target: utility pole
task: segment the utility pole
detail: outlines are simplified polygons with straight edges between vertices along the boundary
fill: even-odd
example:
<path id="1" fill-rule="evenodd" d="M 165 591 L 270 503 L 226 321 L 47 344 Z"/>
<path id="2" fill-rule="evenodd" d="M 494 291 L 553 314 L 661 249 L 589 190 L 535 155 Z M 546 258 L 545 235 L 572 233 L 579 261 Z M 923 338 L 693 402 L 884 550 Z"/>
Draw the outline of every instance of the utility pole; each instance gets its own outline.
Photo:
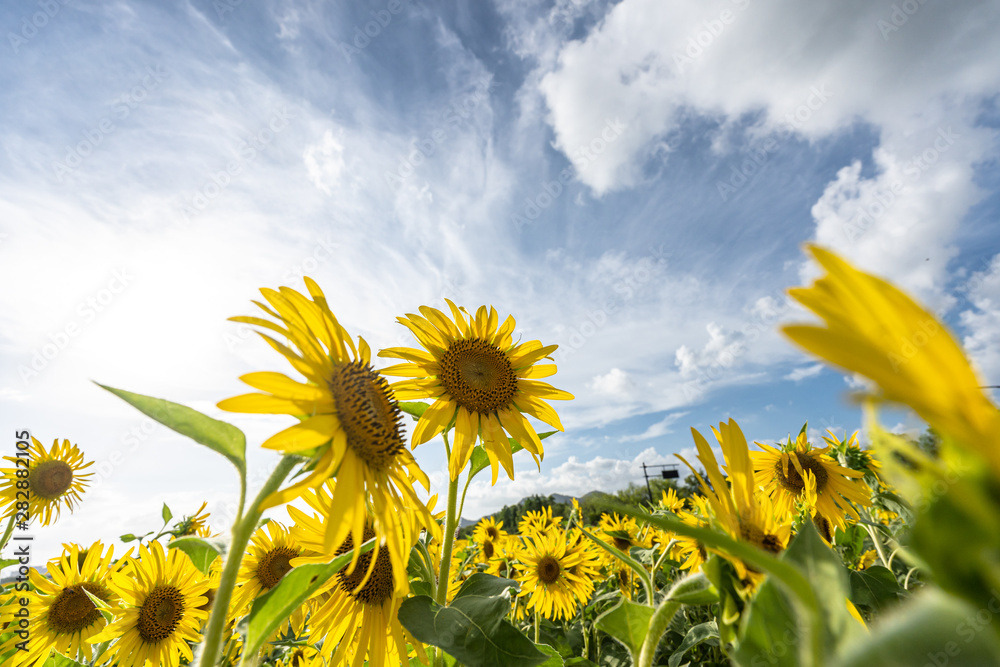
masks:
<path id="1" fill-rule="evenodd" d="M 647 467 L 645 463 L 643 463 L 642 466 L 644 474 L 646 484 L 649 495 L 650 503 L 653 503 L 653 496 L 651 488 L 647 471 Z"/>

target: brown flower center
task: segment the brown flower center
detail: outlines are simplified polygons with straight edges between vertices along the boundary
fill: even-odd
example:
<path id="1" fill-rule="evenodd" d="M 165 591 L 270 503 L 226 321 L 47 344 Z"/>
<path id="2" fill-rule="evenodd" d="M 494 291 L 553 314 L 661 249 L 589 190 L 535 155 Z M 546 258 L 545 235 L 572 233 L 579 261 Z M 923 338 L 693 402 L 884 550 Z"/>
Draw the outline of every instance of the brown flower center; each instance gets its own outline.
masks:
<path id="1" fill-rule="evenodd" d="M 57 634 L 74 634 L 83 631 L 102 618 L 100 612 L 84 591 L 88 591 L 96 597 L 106 602 L 112 597 L 110 591 L 100 583 L 86 582 L 68 587 L 62 590 L 51 605 L 48 612 L 48 627 Z"/>
<path id="2" fill-rule="evenodd" d="M 368 551 L 360 556 L 353 571 L 349 574 L 345 573 L 346 568 L 337 573 L 340 588 L 358 602 L 371 605 L 380 605 L 394 594 L 393 570 L 388 547 L 384 545 Z M 353 548 L 353 539 L 350 535 L 336 551 L 336 555 L 344 554 Z M 375 531 L 367 524 L 362 537 L 365 542 L 375 536 Z M 378 551 L 373 571 L 364 585 L 360 586 L 371 565 L 371 559 Z"/>
<path id="3" fill-rule="evenodd" d="M 289 547 L 278 547 L 270 550 L 259 559 L 256 574 L 258 579 L 264 587 L 268 589 L 273 588 L 292 567 L 289 561 L 301 555 L 298 551 Z"/>
<path id="4" fill-rule="evenodd" d="M 143 640 L 148 643 L 157 643 L 170 638 L 182 619 L 185 611 L 184 597 L 181 591 L 175 586 L 159 586 L 150 592 L 140 609 L 137 626 L 138 633 Z"/>
<path id="5" fill-rule="evenodd" d="M 352 450 L 371 467 L 382 470 L 388 468 L 396 455 L 405 449 L 402 420 L 402 414 L 385 379 L 368 364 L 354 362 L 336 366 L 328 384 L 335 403 L 338 418 L 347 436 L 347 441 Z"/>
<path id="6" fill-rule="evenodd" d="M 788 453 L 788 457 L 795 456 L 804 471 L 810 471 L 816 479 L 816 493 L 820 495 L 828 482 L 828 473 L 823 464 L 808 454 L 796 451 Z M 805 486 L 804 481 L 793 462 L 789 459 L 787 475 L 785 474 L 781 457 L 775 464 L 775 473 L 778 483 L 785 489 L 795 494 L 801 493 Z"/>
<path id="7" fill-rule="evenodd" d="M 494 526 L 491 525 L 486 527 L 485 532 L 488 539 L 492 541 L 496 541 L 500 537 L 498 529 Z"/>
<path id="8" fill-rule="evenodd" d="M 32 469 L 29 476 L 30 491 L 34 494 L 46 500 L 53 500 L 59 497 L 71 487 L 73 480 L 73 469 L 66 462 L 58 460 L 43 461 Z"/>
<path id="9" fill-rule="evenodd" d="M 559 579 L 562 569 L 557 559 L 550 555 L 546 555 L 539 560 L 536 566 L 536 572 L 540 581 L 546 585 L 550 585 L 554 583 Z"/>
<path id="10" fill-rule="evenodd" d="M 517 378 L 506 354 L 495 346 L 479 338 L 454 340 L 440 359 L 440 379 L 448 394 L 459 404 L 471 412 L 483 414 L 490 414 L 511 405 L 518 387 Z"/>
<path id="11" fill-rule="evenodd" d="M 483 542 L 483 552 L 486 559 L 489 559 L 493 557 L 495 553 L 495 548 L 493 543 L 490 539 Z"/>
<path id="12" fill-rule="evenodd" d="M 613 537 L 612 540 L 616 548 L 623 552 L 628 553 L 630 548 L 632 545 L 630 540 L 619 537 Z"/>

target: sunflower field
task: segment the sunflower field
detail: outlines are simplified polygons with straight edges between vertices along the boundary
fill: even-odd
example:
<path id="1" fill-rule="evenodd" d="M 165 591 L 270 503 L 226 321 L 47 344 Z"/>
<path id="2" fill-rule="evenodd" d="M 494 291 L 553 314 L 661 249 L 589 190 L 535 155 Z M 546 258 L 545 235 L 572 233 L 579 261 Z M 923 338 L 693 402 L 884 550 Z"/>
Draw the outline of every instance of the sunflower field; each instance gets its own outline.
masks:
<path id="1" fill-rule="evenodd" d="M 240 378 L 252 391 L 220 401 L 218 408 L 232 413 L 287 415 L 289 426 L 259 444 L 283 455 L 255 498 L 247 495 L 246 438 L 237 427 L 167 400 L 104 386 L 142 413 L 229 459 L 240 479 L 239 516 L 228 532 L 212 534 L 204 509 L 176 519 L 165 505 L 160 529 L 121 538 L 133 547 L 121 554 L 103 543 L 68 544 L 43 575 L 25 568 L 0 591 L 0 665 L 14 667 L 237 665 L 316 667 L 323 665 L 557 666 L 808 665 L 1000 665 L 1000 416 L 955 338 L 935 316 L 900 290 L 824 249 L 809 249 L 826 274 L 789 294 L 819 319 L 782 328 L 789 341 L 842 370 L 868 378 L 870 389 L 855 396 L 865 416 L 865 434 L 810 441 L 807 428 L 775 445 L 750 441 L 732 418 L 704 433 L 691 429 L 698 460 L 682 460 L 697 478 L 701 492 L 685 499 L 671 489 L 641 507 L 608 502 L 598 521 L 587 521 L 575 500 L 569 517 L 554 516 L 550 508 L 526 513 L 516 526 L 484 518 L 466 540 L 457 535 L 469 483 L 479 474 L 514 479 L 521 467 L 543 465 L 545 438 L 563 428 L 553 403 L 574 397 L 544 380 L 556 374 L 555 345 L 519 340 L 513 319 L 483 305 L 473 313 L 447 300 L 447 311 L 425 306 L 398 319 L 415 337 L 415 346 L 378 350 L 391 364 L 376 370 L 365 339 L 352 337 L 332 311 L 320 286 L 306 277 L 304 290 L 263 288 L 258 314 L 231 318 L 254 328 L 294 372 L 263 370 Z M 90 461 L 68 438 L 48 445 L 25 434 L 1 479 L 3 567 L 18 565 L 16 525 L 53 523 L 86 503 Z M 907 406 L 923 419 L 935 435 L 928 448 L 879 427 L 880 405 Z M 444 446 L 448 463 L 447 496 L 430 496 L 430 480 L 410 452 L 416 446 Z M 264 517 L 267 510 L 291 502 L 288 526 Z"/>

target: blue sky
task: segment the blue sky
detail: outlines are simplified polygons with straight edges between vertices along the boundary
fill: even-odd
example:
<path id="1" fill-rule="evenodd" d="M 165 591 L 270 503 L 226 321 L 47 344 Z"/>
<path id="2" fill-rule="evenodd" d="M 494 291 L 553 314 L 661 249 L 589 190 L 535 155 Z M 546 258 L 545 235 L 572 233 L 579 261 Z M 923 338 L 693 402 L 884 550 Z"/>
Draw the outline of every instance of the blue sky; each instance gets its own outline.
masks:
<path id="1" fill-rule="evenodd" d="M 415 344 L 394 317 L 450 298 L 472 309 L 486 303 L 515 316 L 521 336 L 558 344 L 555 384 L 578 397 L 558 408 L 567 431 L 548 440 L 542 471 L 517 458 L 517 478 L 471 486 L 465 514 L 475 518 L 532 492 L 573 494 L 642 482 L 640 463 L 664 463 L 692 445 L 690 432 L 734 416 L 756 441 L 781 439 L 808 420 L 814 434 L 860 428 L 860 413 L 844 396 L 859 383 L 800 354 L 777 334 L 779 324 L 808 318 L 784 293 L 816 276 L 801 247 L 815 240 L 905 287 L 948 321 L 990 384 L 1000 384 L 1000 171 L 998 167 L 1000 8 L 996 3 L 669 1 L 324 2 L 207 0 L 174 2 L 5 2 L 0 10 L 0 232 L 2 413 L 9 432 L 27 427 L 42 441 L 68 437 L 98 463 L 99 478 L 78 511 L 50 529 L 37 529 L 39 549 L 153 528 L 164 500 L 180 515 L 207 501 L 220 530 L 235 499 L 235 478 L 226 462 L 141 417 L 90 380 L 185 403 L 219 417 L 215 402 L 244 390 L 237 377 L 255 370 L 285 370 L 283 360 L 228 316 L 251 313 L 258 287 L 301 286 L 304 273 L 321 283 L 345 326 L 377 348 Z M 259 485 L 276 459 L 255 445 L 288 423 L 280 417 L 226 415 L 249 434 L 251 481 Z M 438 444 L 415 450 L 440 492 L 445 464 Z M 884 413 L 889 427 L 920 429 L 912 416 Z"/>

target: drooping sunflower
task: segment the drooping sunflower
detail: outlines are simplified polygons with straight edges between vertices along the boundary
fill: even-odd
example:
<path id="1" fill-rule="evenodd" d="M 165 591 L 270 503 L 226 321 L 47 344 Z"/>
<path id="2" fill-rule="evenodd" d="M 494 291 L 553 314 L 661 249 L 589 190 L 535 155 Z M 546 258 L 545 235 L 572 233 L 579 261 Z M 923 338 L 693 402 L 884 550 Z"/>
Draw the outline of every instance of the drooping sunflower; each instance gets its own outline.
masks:
<path id="1" fill-rule="evenodd" d="M 789 290 L 790 295 L 824 320 L 823 325 L 796 325 L 782 327 L 783 333 L 804 349 L 850 372 L 860 374 L 875 382 L 879 391 L 873 398 L 908 405 L 937 432 L 958 442 L 990 463 L 995 474 L 1000 474 L 1000 412 L 983 390 L 984 385 L 968 361 L 961 345 L 935 316 L 887 281 L 861 271 L 828 250 L 812 246 L 808 249 L 827 274 L 808 287 Z"/>
<path id="2" fill-rule="evenodd" d="M 714 453 L 705 438 L 695 429 L 691 428 L 700 460 L 708 478 L 708 482 L 682 457 L 678 456 L 692 471 L 698 480 L 714 521 L 731 536 L 774 554 L 780 553 L 787 546 L 792 524 L 776 509 L 767 495 L 757 490 L 748 447 L 744 434 L 735 420 L 731 419 L 711 429 L 722 450 L 729 482 L 723 476 Z M 749 578 L 755 582 L 763 579 L 738 559 L 722 554 L 732 562 L 741 580 Z"/>
<path id="3" fill-rule="evenodd" d="M 426 665 L 427 660 L 422 645 L 405 630 L 397 618 L 399 607 L 410 591 L 405 559 L 399 562 L 389 548 L 390 544 L 402 545 L 408 557 L 418 532 L 413 512 L 402 512 L 403 519 L 410 522 L 410 527 L 394 536 L 379 535 L 371 520 L 364 522 L 361 542 L 354 542 L 350 534 L 336 548 L 326 552 L 322 551 L 327 533 L 326 523 L 336 519 L 328 514 L 336 493 L 330 494 L 325 486 L 308 492 L 302 497 L 317 512 L 311 516 L 290 505 L 287 510 L 294 521 L 289 533 L 301 546 L 319 551 L 317 555 L 294 558 L 291 565 L 328 561 L 375 537 L 379 537 L 378 545 L 363 555 L 356 553 L 353 562 L 333 576 L 321 590 L 311 610 L 309 621 L 311 636 L 324 637 L 321 652 L 329 665 L 359 665 L 366 660 L 371 667 L 393 666 L 407 663 L 408 643 Z"/>
<path id="4" fill-rule="evenodd" d="M 538 511 L 530 510 L 526 512 L 520 520 L 518 526 L 518 532 L 522 535 L 529 535 L 538 532 L 545 532 L 551 529 L 559 529 L 562 521 L 563 517 L 559 516 L 553 516 L 552 506 L 546 506 Z"/>
<path id="5" fill-rule="evenodd" d="M 33 590 L 27 593 L 19 593 L 18 597 L 27 596 L 30 624 L 27 630 L 26 650 L 15 651 L 9 664 L 13 667 L 44 664 L 52 650 L 74 659 L 81 657 L 89 662 L 93 657 L 92 645 L 87 641 L 102 631 L 108 623 L 86 593 L 89 593 L 107 604 L 112 611 L 118 610 L 118 596 L 107 586 L 113 555 L 113 546 L 109 546 L 105 554 L 103 543 L 98 542 L 85 550 L 74 544 L 58 558 L 48 562 L 48 577 L 41 576 L 36 569 L 31 569 L 28 576 Z M 25 640 L 15 634 L 0 650 L 2 654 Z"/>
<path id="6" fill-rule="evenodd" d="M 539 462 L 544 452 L 539 436 L 523 414 L 528 414 L 561 431 L 563 427 L 557 413 L 545 400 L 569 400 L 574 396 L 539 380 L 556 373 L 556 364 L 537 364 L 557 349 L 556 345 L 544 346 L 537 340 L 514 344 L 512 334 L 516 323 L 511 315 L 500 326 L 497 310 L 481 306 L 474 317 L 447 299 L 452 319 L 437 309 L 420 306 L 421 315 L 411 314 L 396 319 L 413 333 L 424 349 L 391 348 L 380 351 L 379 356 L 402 359 L 407 362 L 383 369 L 385 375 L 412 378 L 392 384 L 400 400 L 431 398 L 433 402 L 422 415 L 412 434 L 412 446 L 423 444 L 454 424 L 454 437 L 449 464 L 450 479 L 454 481 L 468 463 L 477 440 L 481 438 L 491 464 L 493 484 L 498 478 L 498 462 L 513 480 L 512 452 L 508 434 Z"/>
<path id="7" fill-rule="evenodd" d="M 546 618 L 555 620 L 572 618 L 580 604 L 585 604 L 593 590 L 593 583 L 599 576 L 598 563 L 585 548 L 580 540 L 569 540 L 562 530 L 553 530 L 546 533 L 536 533 L 524 537 L 519 555 L 522 566 L 515 577 L 521 584 L 520 596 L 526 597 L 528 610 L 533 609 Z"/>
<path id="8" fill-rule="evenodd" d="M 384 378 L 370 366 L 370 346 L 359 336 L 357 347 L 331 311 L 324 293 L 312 279 L 304 278 L 311 299 L 285 286 L 278 290 L 260 289 L 270 306 L 254 302 L 278 322 L 255 317 L 235 317 L 230 319 L 279 333 L 290 345 L 258 332 L 274 348 L 307 380 L 303 383 L 276 372 L 257 372 L 242 376 L 242 381 L 264 393 L 251 393 L 220 401 L 219 408 L 233 412 L 286 414 L 303 420 L 271 437 L 261 446 L 291 454 L 310 454 L 313 470 L 305 479 L 268 497 L 261 507 L 267 508 L 286 502 L 336 475 L 338 482 L 327 527 L 326 548 L 339 545 L 349 534 L 360 544 L 369 500 L 376 524 L 384 535 L 394 535 L 411 524 L 398 518 L 399 508 L 410 507 L 422 512 L 418 525 L 437 531 L 437 526 L 412 487 L 416 481 L 429 490 L 429 480 L 405 446 L 401 413 L 396 398 Z"/>
<path id="9" fill-rule="evenodd" d="M 93 473 L 81 473 L 94 462 L 85 462 L 81 451 L 66 438 L 60 443 L 58 439 L 54 440 L 52 447 L 48 449 L 32 436 L 32 445 L 28 451 L 28 458 L 19 460 L 14 457 L 4 457 L 18 467 L 2 469 L 3 477 L 0 486 L 0 504 L 7 506 L 3 518 L 9 518 L 15 514 L 18 501 L 23 501 L 23 495 L 19 497 L 17 492 L 29 491 L 28 510 L 30 520 L 38 519 L 43 527 L 58 519 L 63 506 L 72 512 L 79 501 Z M 29 463 L 29 468 L 23 467 L 26 459 Z"/>
<path id="10" fill-rule="evenodd" d="M 304 551 L 289 534 L 286 528 L 278 522 L 272 520 L 255 532 L 242 562 L 237 578 L 237 586 L 233 592 L 231 607 L 235 616 L 242 616 L 249 612 L 254 600 L 278 584 L 281 580 L 292 568 L 291 561 L 303 555 Z M 304 627 L 305 611 L 301 606 L 289 619 L 293 627 L 300 630 Z"/>
<path id="11" fill-rule="evenodd" d="M 138 559 L 129 559 L 124 570 L 111 574 L 109 587 L 121 597 L 121 614 L 100 633 L 88 639 L 91 644 L 116 639 L 105 655 L 119 667 L 178 667 L 182 656 L 190 662 L 193 656 L 189 643 L 197 643 L 200 639 L 199 627 L 209 613 L 204 610 L 209 582 L 193 564 L 187 554 L 178 549 L 171 549 L 167 554 L 158 541 L 141 546 Z"/>
<path id="12" fill-rule="evenodd" d="M 185 517 L 180 521 L 175 529 L 171 539 L 188 536 L 210 537 L 211 533 L 207 521 L 210 513 L 204 511 L 208 503 L 203 501 L 202 505 L 198 509 L 195 514 Z"/>
<path id="13" fill-rule="evenodd" d="M 504 531 L 502 522 L 498 522 L 492 517 L 486 517 L 479 522 L 474 529 L 472 537 L 474 542 L 480 545 L 482 555 L 484 560 L 483 562 L 487 562 L 502 551 L 504 545 L 508 537 L 508 533 Z"/>
<path id="14" fill-rule="evenodd" d="M 807 471 L 815 478 L 816 492 L 815 505 L 818 515 L 840 529 L 846 529 L 845 514 L 856 521 L 859 517 L 851 502 L 866 506 L 871 504 L 869 487 L 863 481 L 864 473 L 843 467 L 828 455 L 830 447 L 820 449 L 811 447 L 803 430 L 793 444 L 790 440 L 782 449 L 756 442 L 764 451 L 751 453 L 756 484 L 768 494 L 780 516 L 790 518 L 794 513 L 795 502 L 800 498 L 805 488 L 805 475 Z"/>

